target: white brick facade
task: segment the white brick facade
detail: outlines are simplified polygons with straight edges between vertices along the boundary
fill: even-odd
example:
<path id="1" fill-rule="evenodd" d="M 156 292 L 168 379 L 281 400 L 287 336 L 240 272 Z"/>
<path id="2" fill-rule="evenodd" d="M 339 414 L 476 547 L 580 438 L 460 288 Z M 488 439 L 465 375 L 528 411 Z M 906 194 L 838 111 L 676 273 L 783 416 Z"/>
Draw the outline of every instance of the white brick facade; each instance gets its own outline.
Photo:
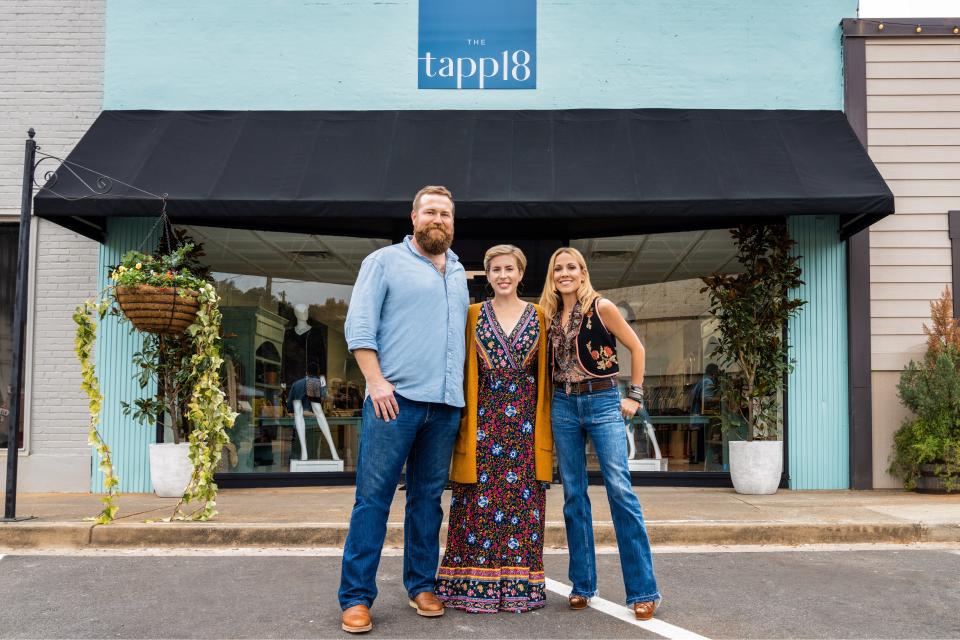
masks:
<path id="1" fill-rule="evenodd" d="M 19 219 L 24 143 L 28 127 L 36 128 L 38 145 L 46 152 L 64 158 L 101 111 L 105 30 L 105 0 L 0 0 L 0 222 L 15 222 Z M 91 453 L 86 443 L 87 407 L 79 385 L 79 369 L 73 351 L 72 311 L 78 303 L 96 293 L 99 244 L 51 223 L 34 219 L 27 340 L 26 452 L 21 456 L 18 488 L 23 491 L 88 491 Z"/>

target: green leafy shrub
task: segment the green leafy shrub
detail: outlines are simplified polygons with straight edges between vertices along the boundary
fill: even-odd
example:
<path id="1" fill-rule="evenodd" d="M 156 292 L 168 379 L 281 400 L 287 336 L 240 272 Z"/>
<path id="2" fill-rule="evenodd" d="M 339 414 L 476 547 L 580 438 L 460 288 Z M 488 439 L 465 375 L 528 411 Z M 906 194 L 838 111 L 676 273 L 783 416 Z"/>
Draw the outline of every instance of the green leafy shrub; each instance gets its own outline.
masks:
<path id="1" fill-rule="evenodd" d="M 906 489 L 914 489 L 926 468 L 942 481 L 947 491 L 960 490 L 960 344 L 960 333 L 956 321 L 952 316 L 952 297 L 947 289 L 942 296 L 931 304 L 933 327 L 923 327 L 928 337 L 927 353 L 921 362 L 911 361 L 902 372 L 898 386 L 898 395 L 903 405 L 914 414 L 904 422 L 894 436 L 894 444 L 889 472 L 902 478 Z"/>

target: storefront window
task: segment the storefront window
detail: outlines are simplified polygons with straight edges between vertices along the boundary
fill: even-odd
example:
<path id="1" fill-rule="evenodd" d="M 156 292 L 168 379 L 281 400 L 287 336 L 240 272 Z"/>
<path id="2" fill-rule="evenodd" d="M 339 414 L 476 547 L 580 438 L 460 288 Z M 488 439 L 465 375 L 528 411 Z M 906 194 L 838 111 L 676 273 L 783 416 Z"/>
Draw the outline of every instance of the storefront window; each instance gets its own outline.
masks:
<path id="1" fill-rule="evenodd" d="M 615 304 L 640 337 L 646 352 L 645 387 L 649 416 L 637 417 L 627 435 L 632 471 L 728 471 L 728 441 L 742 437 L 736 426 L 735 411 L 720 405 L 720 385 L 738 373 L 721 369 L 712 353 L 716 342 L 716 322 L 709 313 L 709 299 L 700 278 L 715 272 L 736 272 L 739 268 L 733 243 L 727 230 L 703 231 L 575 240 L 571 244 L 586 257 L 594 287 Z M 626 388 L 631 370 L 629 351 L 620 347 L 621 385 Z M 599 469 L 594 455 L 587 459 L 591 469 Z M 723 428 L 723 423 L 734 424 L 733 428 Z"/>
<path id="2" fill-rule="evenodd" d="M 8 442 L 8 423 L 9 411 L 12 401 L 12 385 L 13 317 L 15 302 L 19 224 L 1 224 L 0 229 L 0 272 L 3 276 L 0 280 L 0 447 L 6 449 Z M 23 447 L 23 421 L 21 416 L 18 432 L 18 447 Z"/>
<path id="3" fill-rule="evenodd" d="M 362 375 L 353 356 L 347 350 L 343 327 L 352 290 L 362 259 L 375 250 L 389 244 L 389 240 L 191 227 L 187 232 L 204 247 L 205 261 L 211 266 L 222 304 L 225 363 L 224 380 L 228 403 L 239 413 L 226 447 L 220 471 L 226 473 L 355 471 L 364 387 Z"/>

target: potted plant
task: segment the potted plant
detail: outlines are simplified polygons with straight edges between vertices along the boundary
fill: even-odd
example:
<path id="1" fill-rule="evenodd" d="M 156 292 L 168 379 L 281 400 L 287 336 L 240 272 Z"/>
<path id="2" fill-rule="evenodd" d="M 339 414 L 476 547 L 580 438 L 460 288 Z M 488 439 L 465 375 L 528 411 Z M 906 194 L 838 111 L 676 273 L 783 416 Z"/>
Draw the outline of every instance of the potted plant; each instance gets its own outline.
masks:
<path id="1" fill-rule="evenodd" d="M 217 489 L 212 477 L 220 461 L 221 448 L 228 440 L 226 433 L 237 416 L 225 403 L 220 381 L 222 339 L 219 299 L 214 288 L 204 277 L 205 271 L 197 261 L 199 250 L 179 233 L 177 247 L 151 256 L 138 251 L 128 252 L 110 274 L 111 284 L 98 299 L 85 302 L 73 315 L 77 326 L 76 351 L 81 363 L 84 388 L 90 399 L 89 440 L 98 452 L 107 492 L 98 522 L 110 522 L 118 511 L 113 501 L 118 483 L 114 475 L 108 448 L 98 431 L 100 409 L 103 400 L 92 359 L 97 321 L 112 313 L 129 319 L 143 334 L 143 348 L 133 357 L 140 370 L 139 382 L 142 389 L 155 381 L 158 394 L 122 404 L 124 413 L 151 427 L 161 420 L 173 433 L 174 443 L 151 446 L 151 478 L 158 495 L 180 498 L 171 517 L 205 519 L 213 516 Z M 203 506 L 188 515 L 180 507 L 194 500 L 203 501 Z"/>
<path id="2" fill-rule="evenodd" d="M 150 475 L 154 492 L 161 497 L 181 497 L 190 481 L 193 469 L 189 456 L 189 422 L 185 419 L 192 381 L 190 359 L 193 353 L 192 337 L 185 330 L 195 321 L 198 312 L 200 291 L 205 285 L 208 270 L 198 262 L 201 252 L 192 242 L 183 241 L 182 236 L 176 249 L 165 252 L 163 244 L 155 256 L 135 251 L 126 252 L 119 265 L 111 270 L 112 293 L 120 312 L 142 333 L 143 346 L 132 358 L 139 370 L 138 383 L 142 391 L 152 384 L 156 386 L 156 395 L 138 398 L 134 403 L 121 402 L 123 413 L 148 427 L 162 423 L 172 434 L 173 442 L 154 443 L 149 445 Z"/>
<path id="3" fill-rule="evenodd" d="M 743 430 L 746 440 L 729 442 L 731 478 L 737 493 L 765 494 L 776 493 L 782 472 L 783 450 L 780 435 L 780 396 L 785 376 L 792 368 L 785 336 L 788 321 L 806 302 L 790 295 L 793 290 L 802 285 L 799 256 L 792 255 L 793 242 L 784 224 L 764 225 L 741 225 L 731 231 L 742 272 L 734 274 L 717 273 L 703 279 L 704 285 L 700 293 L 709 292 L 711 313 L 718 321 L 717 343 L 713 354 L 727 373 L 720 383 L 722 414 L 725 430 Z"/>
<path id="4" fill-rule="evenodd" d="M 139 331 L 163 335 L 180 335 L 194 322 L 199 308 L 199 289 L 206 282 L 204 278 L 194 273 L 189 264 L 197 252 L 194 243 L 182 243 L 173 251 L 152 256 L 136 251 L 130 251 L 123 256 L 120 263 L 111 273 L 113 284 L 112 293 L 122 313 Z"/>
<path id="5" fill-rule="evenodd" d="M 952 293 L 947 287 L 938 300 L 931 302 L 932 327 L 924 326 L 924 332 L 927 336 L 927 350 L 921 362 L 911 361 L 902 372 L 898 388 L 898 395 L 902 403 L 912 414 L 895 433 L 889 471 L 903 479 L 905 488 L 926 492 L 951 492 L 960 489 L 960 324 L 952 315 Z"/>

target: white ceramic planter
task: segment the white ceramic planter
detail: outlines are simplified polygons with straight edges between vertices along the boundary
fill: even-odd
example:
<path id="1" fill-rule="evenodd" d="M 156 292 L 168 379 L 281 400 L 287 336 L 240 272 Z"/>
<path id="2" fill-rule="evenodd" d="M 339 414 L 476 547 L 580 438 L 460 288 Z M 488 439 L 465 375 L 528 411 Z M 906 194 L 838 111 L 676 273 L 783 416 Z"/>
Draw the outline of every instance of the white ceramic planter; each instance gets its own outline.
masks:
<path id="1" fill-rule="evenodd" d="M 753 495 L 775 494 L 780 482 L 783 464 L 783 441 L 730 441 L 729 445 L 730 469 L 732 482 L 737 493 Z"/>
<path id="2" fill-rule="evenodd" d="M 149 444 L 151 480 L 156 496 L 178 498 L 182 496 L 191 478 L 192 472 L 192 467 L 189 457 L 189 443 L 182 443 L 178 444 Z"/>

